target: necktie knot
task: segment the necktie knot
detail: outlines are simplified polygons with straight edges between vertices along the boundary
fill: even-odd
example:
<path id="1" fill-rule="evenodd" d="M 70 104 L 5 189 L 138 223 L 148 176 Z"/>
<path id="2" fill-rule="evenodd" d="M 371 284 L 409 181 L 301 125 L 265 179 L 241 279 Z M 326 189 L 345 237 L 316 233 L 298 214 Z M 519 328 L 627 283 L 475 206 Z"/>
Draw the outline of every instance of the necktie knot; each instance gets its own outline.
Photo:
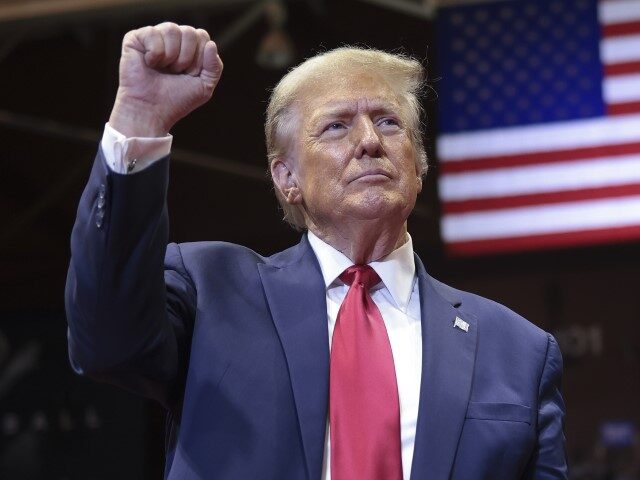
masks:
<path id="1" fill-rule="evenodd" d="M 362 285 L 367 291 L 381 281 L 380 278 L 373 268 L 368 265 L 353 265 L 345 270 L 339 277 L 345 284 L 350 285 L 354 283 Z"/>

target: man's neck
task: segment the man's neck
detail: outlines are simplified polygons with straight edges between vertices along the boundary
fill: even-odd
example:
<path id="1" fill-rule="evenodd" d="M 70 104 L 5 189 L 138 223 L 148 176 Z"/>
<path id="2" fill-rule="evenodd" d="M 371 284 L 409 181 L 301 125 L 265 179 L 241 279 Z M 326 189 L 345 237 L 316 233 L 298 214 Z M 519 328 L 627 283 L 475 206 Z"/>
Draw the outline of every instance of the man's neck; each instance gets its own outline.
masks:
<path id="1" fill-rule="evenodd" d="M 406 222 L 400 225 L 393 225 L 381 226 L 375 222 L 351 222 L 346 227 L 343 223 L 340 229 L 334 228 L 330 225 L 319 226 L 312 223 L 308 227 L 316 236 L 346 256 L 355 264 L 367 264 L 384 257 L 402 245 L 407 241 L 407 233 Z"/>

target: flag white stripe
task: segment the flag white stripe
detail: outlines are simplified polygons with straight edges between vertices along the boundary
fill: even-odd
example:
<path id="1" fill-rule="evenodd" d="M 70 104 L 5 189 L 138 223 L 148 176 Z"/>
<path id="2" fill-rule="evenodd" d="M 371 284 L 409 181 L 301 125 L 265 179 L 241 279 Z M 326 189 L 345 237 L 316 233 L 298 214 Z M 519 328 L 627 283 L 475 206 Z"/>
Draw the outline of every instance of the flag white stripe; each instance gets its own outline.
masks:
<path id="1" fill-rule="evenodd" d="M 438 181 L 440 197 L 443 202 L 505 198 L 512 196 L 576 191 L 593 188 L 640 184 L 640 153 L 571 161 L 524 165 L 520 167 L 494 168 L 441 174 Z M 565 233 L 640 225 L 640 195 L 630 195 L 625 197 L 593 199 L 447 214 L 440 219 L 443 239 L 446 243 L 509 238 L 543 234 Z M 605 117 L 439 135 L 438 140 L 438 155 L 442 163 L 468 160 L 567 151 L 585 148 L 615 146 L 640 142 L 640 113 Z M 603 66 L 640 61 L 640 34 L 632 33 L 601 38 L 600 53 Z M 640 74 L 608 75 L 603 79 L 602 94 L 606 105 L 640 101 Z M 598 3 L 600 25 L 611 25 L 640 21 L 640 0 L 605 0 Z"/>
<path id="2" fill-rule="evenodd" d="M 562 204 L 525 207 L 494 211 L 447 215 L 442 218 L 442 236 L 448 242 L 465 241 L 515 237 L 528 235 L 570 232 L 593 229 L 621 227 L 640 225 L 640 196 L 579 202 Z"/>
<path id="3" fill-rule="evenodd" d="M 600 43 L 600 51 L 601 59 L 604 64 L 611 64 L 634 61 L 640 60 L 640 34 L 636 35 L 631 35 L 615 37 L 603 38 Z"/>
<path id="4" fill-rule="evenodd" d="M 555 192 L 563 190 L 574 190 L 640 183 L 640 154 L 625 156 L 593 159 L 589 160 L 524 166 L 523 167 L 494 169 L 482 171 L 473 171 L 441 175 L 438 180 L 440 197 L 444 202 Z"/>
<path id="5" fill-rule="evenodd" d="M 438 140 L 438 154 L 441 161 L 445 162 L 471 158 L 514 155 L 608 145 L 628 143 L 640 141 L 640 114 L 604 118 L 602 117 L 579 120 L 475 131 L 439 135 Z"/>
<path id="6" fill-rule="evenodd" d="M 620 0 L 616 1 L 600 1 L 598 5 L 600 23 L 607 24 L 623 23 L 636 20 L 640 20 L 640 10 L 638 0 Z"/>
<path id="7" fill-rule="evenodd" d="M 622 75 L 605 78 L 603 82 L 603 94 L 606 103 L 622 103 L 640 100 L 640 74 L 631 74 L 629 75 Z"/>

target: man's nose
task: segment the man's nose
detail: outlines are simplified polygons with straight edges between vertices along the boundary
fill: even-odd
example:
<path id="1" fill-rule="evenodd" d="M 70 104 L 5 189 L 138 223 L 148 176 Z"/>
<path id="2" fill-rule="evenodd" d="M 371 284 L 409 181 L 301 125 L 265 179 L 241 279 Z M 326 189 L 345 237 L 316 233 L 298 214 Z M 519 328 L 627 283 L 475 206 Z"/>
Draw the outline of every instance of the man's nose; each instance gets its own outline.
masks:
<path id="1" fill-rule="evenodd" d="M 368 117 L 357 122 L 356 129 L 354 129 L 357 144 L 355 154 L 355 158 L 359 159 L 365 156 L 374 158 L 378 158 L 382 156 L 382 147 L 379 135 L 375 125 Z"/>

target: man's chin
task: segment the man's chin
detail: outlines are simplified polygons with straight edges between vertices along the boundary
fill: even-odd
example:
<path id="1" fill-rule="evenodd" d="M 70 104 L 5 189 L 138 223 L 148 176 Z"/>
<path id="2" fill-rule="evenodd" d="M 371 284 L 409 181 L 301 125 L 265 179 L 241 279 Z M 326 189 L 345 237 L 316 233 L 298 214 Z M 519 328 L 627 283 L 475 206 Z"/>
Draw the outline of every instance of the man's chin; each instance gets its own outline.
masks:
<path id="1" fill-rule="evenodd" d="M 360 200 L 349 207 L 349 217 L 364 220 L 387 220 L 394 223 L 400 218 L 408 216 L 410 209 L 406 208 L 406 202 L 392 201 L 383 195 L 371 196 L 365 199 Z"/>

